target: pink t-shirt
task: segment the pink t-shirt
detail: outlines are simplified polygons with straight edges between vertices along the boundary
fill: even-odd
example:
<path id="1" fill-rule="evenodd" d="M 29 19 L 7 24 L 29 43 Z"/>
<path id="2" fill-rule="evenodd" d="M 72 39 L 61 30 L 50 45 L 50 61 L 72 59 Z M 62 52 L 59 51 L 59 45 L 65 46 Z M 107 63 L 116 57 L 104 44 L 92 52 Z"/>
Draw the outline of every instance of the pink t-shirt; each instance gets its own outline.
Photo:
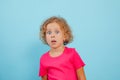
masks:
<path id="1" fill-rule="evenodd" d="M 47 52 L 41 56 L 40 61 L 40 65 L 39 76 L 42 76 L 47 75 L 48 79 L 49 80 L 77 80 L 76 70 L 84 66 L 85 65 L 81 58 L 74 48 L 70 48 L 66 47 L 65 48 L 63 52 L 60 56 L 56 57 L 51 57 L 49 54 L 49 52 Z"/>

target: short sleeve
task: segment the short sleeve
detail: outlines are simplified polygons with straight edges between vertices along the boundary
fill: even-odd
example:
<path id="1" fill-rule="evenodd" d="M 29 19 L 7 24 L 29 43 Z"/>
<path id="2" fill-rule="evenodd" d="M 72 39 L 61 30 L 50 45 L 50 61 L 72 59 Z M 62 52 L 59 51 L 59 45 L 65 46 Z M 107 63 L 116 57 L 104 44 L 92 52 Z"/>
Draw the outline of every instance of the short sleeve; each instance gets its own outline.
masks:
<path id="1" fill-rule="evenodd" d="M 40 61 L 40 65 L 39 72 L 39 76 L 43 76 L 47 74 L 47 69 L 43 63 L 41 59 Z"/>
<path id="2" fill-rule="evenodd" d="M 77 69 L 85 66 L 85 64 L 78 53 L 74 48 L 73 50 L 73 62 L 75 69 Z"/>

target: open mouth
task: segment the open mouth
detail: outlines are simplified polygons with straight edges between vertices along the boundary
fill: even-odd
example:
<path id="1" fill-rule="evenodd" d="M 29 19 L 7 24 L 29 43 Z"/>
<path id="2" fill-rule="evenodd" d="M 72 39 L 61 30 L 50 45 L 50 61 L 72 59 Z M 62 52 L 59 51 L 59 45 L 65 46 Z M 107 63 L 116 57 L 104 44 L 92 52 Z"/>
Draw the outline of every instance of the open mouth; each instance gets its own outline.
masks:
<path id="1" fill-rule="evenodd" d="M 55 40 L 50 41 L 53 43 L 54 43 L 57 41 Z"/>

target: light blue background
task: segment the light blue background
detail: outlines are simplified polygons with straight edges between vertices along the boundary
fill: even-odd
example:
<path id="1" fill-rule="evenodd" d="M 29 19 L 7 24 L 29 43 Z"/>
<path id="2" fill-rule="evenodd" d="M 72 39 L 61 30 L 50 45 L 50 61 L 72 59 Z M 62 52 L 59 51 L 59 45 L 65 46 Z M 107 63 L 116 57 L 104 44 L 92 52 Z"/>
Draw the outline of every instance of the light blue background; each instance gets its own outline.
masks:
<path id="1" fill-rule="evenodd" d="M 120 78 L 120 1 L 118 0 L 0 0 L 0 80 L 39 80 L 38 74 L 39 66 L 39 59 L 41 55 L 49 49 L 49 47 L 43 44 L 42 43 L 39 39 L 39 27 L 42 22 L 46 19 L 51 16 L 60 16 L 65 18 L 71 27 L 72 30 L 74 35 L 74 41 L 70 44 L 67 46 L 71 47 L 75 47 L 80 54 L 82 58 L 86 64 L 85 69 L 87 80 L 119 80 Z"/>

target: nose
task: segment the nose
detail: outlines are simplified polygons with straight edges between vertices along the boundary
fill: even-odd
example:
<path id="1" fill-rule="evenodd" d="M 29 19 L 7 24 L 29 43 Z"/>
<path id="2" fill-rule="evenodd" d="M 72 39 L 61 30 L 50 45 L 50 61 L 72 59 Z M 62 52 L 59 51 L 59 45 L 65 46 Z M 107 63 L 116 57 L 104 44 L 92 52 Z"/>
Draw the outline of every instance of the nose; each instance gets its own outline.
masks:
<path id="1" fill-rule="evenodd" d="M 55 38 L 55 34 L 53 34 L 52 33 L 51 38 Z"/>

